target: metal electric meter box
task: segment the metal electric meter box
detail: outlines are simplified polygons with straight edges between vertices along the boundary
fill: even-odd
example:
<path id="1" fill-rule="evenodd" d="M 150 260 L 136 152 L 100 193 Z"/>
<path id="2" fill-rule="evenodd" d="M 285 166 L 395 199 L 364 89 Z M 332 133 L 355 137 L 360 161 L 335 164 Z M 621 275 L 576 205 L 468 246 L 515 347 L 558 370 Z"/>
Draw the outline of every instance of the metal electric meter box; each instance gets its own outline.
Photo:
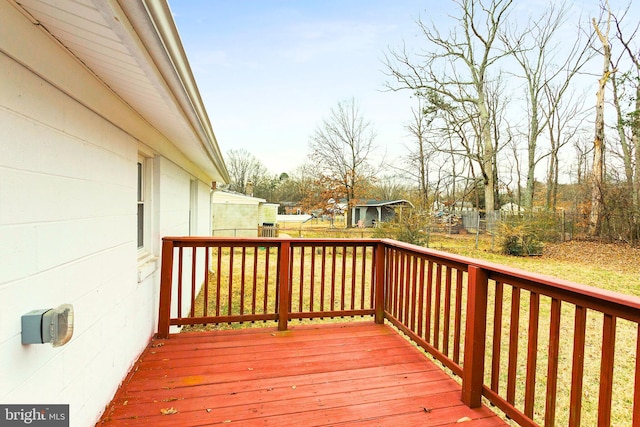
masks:
<path id="1" fill-rule="evenodd" d="M 64 304 L 54 309 L 41 309 L 33 310 L 25 314 L 21 317 L 22 329 L 22 344 L 37 344 L 50 343 L 55 347 L 61 346 L 65 344 L 71 339 L 73 332 L 73 307 L 69 304 Z"/>
<path id="2" fill-rule="evenodd" d="M 39 309 L 37 310 L 33 310 L 23 315 L 21 319 L 22 323 L 22 344 L 40 344 L 49 341 L 43 341 L 42 331 L 43 319 L 43 314 L 51 309 Z"/>

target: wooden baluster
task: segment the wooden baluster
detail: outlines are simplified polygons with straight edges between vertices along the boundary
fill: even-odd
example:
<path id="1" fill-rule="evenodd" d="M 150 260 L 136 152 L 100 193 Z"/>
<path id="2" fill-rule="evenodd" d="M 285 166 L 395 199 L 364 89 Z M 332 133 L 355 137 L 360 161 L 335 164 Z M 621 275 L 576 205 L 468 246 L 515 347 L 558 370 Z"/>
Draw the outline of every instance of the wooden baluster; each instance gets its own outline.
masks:
<path id="1" fill-rule="evenodd" d="M 425 262 L 424 258 L 420 258 L 419 265 L 419 277 L 418 314 L 418 322 L 417 335 L 424 338 L 423 332 L 424 312 L 425 284 L 424 280 L 425 276 L 424 274 L 425 266 Z"/>
<path id="2" fill-rule="evenodd" d="M 240 301 L 239 314 L 244 315 L 245 292 L 246 286 L 246 246 L 243 246 L 241 253 L 241 278 Z"/>
<path id="3" fill-rule="evenodd" d="M 456 287 L 455 308 L 454 331 L 454 342 L 453 359 L 456 364 L 460 364 L 460 354 L 461 334 L 462 312 L 462 303 L 463 281 L 463 271 L 456 269 Z"/>
<path id="4" fill-rule="evenodd" d="M 600 380 L 598 414 L 598 426 L 609 426 L 611 423 L 611 414 L 612 392 L 614 363 L 615 355 L 616 317 L 608 314 L 604 314 L 601 360 Z"/>
<path id="5" fill-rule="evenodd" d="M 228 305 L 227 314 L 230 315 L 232 314 L 233 300 L 232 301 L 233 293 L 233 282 L 234 260 L 234 248 L 229 246 L 229 253 L 230 251 L 229 260 L 229 266 L 228 289 Z"/>
<path id="6" fill-rule="evenodd" d="M 633 407 L 633 425 L 636 426 L 640 425 L 640 323 L 637 327 L 636 359 L 635 368 L 634 400 Z"/>
<path id="7" fill-rule="evenodd" d="M 529 418 L 533 419 L 533 415 L 535 399 L 536 370 L 537 362 L 538 338 L 539 312 L 539 294 L 531 291 L 530 296 L 529 325 L 526 368 L 525 391 L 525 413 Z"/>
<path id="8" fill-rule="evenodd" d="M 263 314 L 266 314 L 268 309 L 269 291 L 269 283 L 270 261 L 270 257 L 271 247 L 267 246 L 265 249 L 264 273 L 264 282 L 263 299 L 262 304 L 263 302 Z"/>
<path id="9" fill-rule="evenodd" d="M 355 295 L 356 275 L 357 267 L 356 269 L 357 254 L 357 250 L 356 246 L 352 246 L 351 249 L 352 258 L 351 271 L 351 286 L 350 305 L 350 309 L 353 310 L 355 309 Z"/>
<path id="10" fill-rule="evenodd" d="M 159 305 L 158 328 L 158 338 L 163 339 L 168 338 L 169 334 L 171 302 L 173 272 L 173 252 L 174 250 L 173 241 L 163 239 L 162 246 L 161 282 Z"/>
<path id="11" fill-rule="evenodd" d="M 375 268 L 375 287 L 374 285 L 375 293 L 375 322 L 378 324 L 383 324 L 384 322 L 386 304 L 385 301 L 385 296 L 389 298 L 389 293 L 385 291 L 385 273 L 386 249 L 382 243 L 378 243 L 374 248 L 373 253 Z"/>
<path id="12" fill-rule="evenodd" d="M 178 249 L 179 257 L 178 255 L 179 260 L 178 269 L 178 286 L 177 284 L 178 292 L 178 305 L 177 309 L 178 313 L 177 314 L 178 318 L 182 318 L 182 309 L 183 285 L 182 276 L 183 272 L 183 268 L 181 260 L 182 260 L 182 255 L 183 247 L 179 247 Z M 191 309 L 192 311 L 194 306 L 192 297 Z M 193 296 L 193 291 L 192 294 Z"/>
<path id="13" fill-rule="evenodd" d="M 558 358 L 560 343 L 560 328 L 561 306 L 561 301 L 555 298 L 551 301 L 551 314 L 549 338 L 548 360 L 547 385 L 545 411 L 545 425 L 551 426 L 555 424 L 556 399 L 557 391 Z"/>
<path id="14" fill-rule="evenodd" d="M 191 250 L 191 299 L 190 303 L 191 303 L 190 317 L 195 317 L 195 311 L 196 289 L 196 257 L 197 259 L 196 247 L 192 247 Z M 183 264 L 182 255 L 182 251 L 179 251 L 179 269 Z"/>
<path id="15" fill-rule="evenodd" d="M 360 309 L 365 309 L 365 301 L 366 287 L 367 279 L 366 281 L 367 250 L 367 246 L 362 246 L 361 270 L 360 291 Z M 375 306 L 371 303 L 368 308 L 372 308 Z M 369 279 L 368 283 L 373 283 L 373 281 Z"/>
<path id="16" fill-rule="evenodd" d="M 449 267 L 447 267 L 446 274 L 444 304 L 444 315 L 443 319 L 444 323 L 443 334 L 443 353 L 448 356 L 449 354 L 449 341 L 451 310 L 451 301 L 452 279 L 452 269 Z"/>
<path id="17" fill-rule="evenodd" d="M 492 337 L 492 357 L 491 380 L 491 389 L 497 393 L 499 392 L 500 369 L 501 363 L 501 346 L 502 326 L 503 304 L 503 293 L 504 287 L 501 282 L 496 282 L 495 286 L 494 309 L 494 321 Z"/>
<path id="18" fill-rule="evenodd" d="M 279 273 L 278 280 L 278 291 L 279 299 L 277 308 L 278 310 L 278 330 L 283 331 L 287 330 L 288 326 L 290 290 L 290 284 L 291 248 L 289 240 L 284 240 L 281 242 L 278 260 L 278 269 Z"/>
<path id="19" fill-rule="evenodd" d="M 410 255 L 404 252 L 404 258 L 403 265 L 404 271 L 403 275 L 404 289 L 404 313 L 403 317 L 405 325 L 409 326 L 410 321 L 409 316 L 411 299 L 410 266 Z"/>
<path id="20" fill-rule="evenodd" d="M 205 318 L 208 314 L 209 292 L 209 250 L 206 246 L 203 248 L 205 253 L 204 270 L 204 292 L 203 311 L 203 315 Z"/>
<path id="21" fill-rule="evenodd" d="M 320 293 L 320 311 L 324 313 L 325 305 L 325 288 L 326 282 L 325 278 L 326 270 L 326 246 L 322 246 L 321 265 L 321 271 L 320 288 L 321 286 Z"/>
<path id="22" fill-rule="evenodd" d="M 398 298 L 398 310 L 396 315 L 398 320 L 403 323 L 403 315 L 405 311 L 405 255 L 403 251 L 399 255 L 399 264 L 398 262 L 399 270 L 399 274 L 397 282 L 398 284 L 398 292 L 397 290 Z"/>
<path id="23" fill-rule="evenodd" d="M 299 264 L 300 262 L 299 273 L 300 279 L 298 285 L 299 301 L 298 312 L 303 312 L 304 310 L 303 306 L 304 284 L 305 270 L 304 272 L 305 262 L 305 247 L 301 245 L 300 250 L 300 259 Z"/>
<path id="24" fill-rule="evenodd" d="M 311 252 L 311 262 L 309 275 L 310 277 L 310 282 L 309 311 L 312 312 L 314 311 L 314 307 L 315 285 L 315 263 L 316 257 L 315 253 L 317 247 L 313 246 L 310 248 Z"/>
<path id="25" fill-rule="evenodd" d="M 336 255 L 337 247 L 334 246 L 332 249 L 332 253 L 331 276 L 331 282 L 330 303 L 331 303 L 330 307 L 330 311 L 335 310 L 335 299 L 336 277 Z"/>
<path id="26" fill-rule="evenodd" d="M 342 260 L 341 283 L 341 289 L 340 306 L 340 310 L 343 311 L 345 310 L 345 305 L 346 283 L 346 259 L 347 255 L 346 246 L 342 246 Z"/>
<path id="27" fill-rule="evenodd" d="M 252 305 L 251 314 L 256 314 L 257 298 L 257 286 L 258 264 L 258 257 L 259 247 L 255 246 L 253 248 L 253 266 L 252 270 L 253 274 L 252 287 Z"/>
<path id="28" fill-rule="evenodd" d="M 514 287 L 512 289 L 511 316 L 510 319 L 509 346 L 508 368 L 507 381 L 507 390 L 506 397 L 508 402 L 513 405 L 515 401 L 516 380 L 517 366 L 517 360 L 519 336 L 520 299 L 521 292 L 520 288 Z"/>
<path id="29" fill-rule="evenodd" d="M 426 297 L 425 320 L 425 340 L 431 344 L 431 315 L 432 301 L 433 279 L 433 262 L 429 259 L 427 266 L 427 280 Z"/>
<path id="30" fill-rule="evenodd" d="M 415 332 L 416 321 L 417 299 L 417 270 L 418 260 L 416 256 L 412 256 L 411 278 L 411 311 L 410 316 L 411 320 L 410 325 L 410 329 Z"/>
<path id="31" fill-rule="evenodd" d="M 584 307 L 576 306 L 575 316 L 573 354 L 572 363 L 572 371 L 570 404 L 569 427 L 580 426 L 581 411 L 582 393 L 584 362 L 585 337 L 586 325 L 586 310 Z"/>
<path id="32" fill-rule="evenodd" d="M 222 248 L 218 246 L 217 249 L 217 254 L 216 287 L 216 316 L 220 316 L 221 302 L 221 287 L 222 265 Z"/>
<path id="33" fill-rule="evenodd" d="M 435 296 L 434 319 L 434 331 L 433 344 L 435 348 L 439 349 L 440 331 L 441 304 L 442 290 L 441 292 L 442 282 L 442 265 L 438 263 L 436 267 Z"/>

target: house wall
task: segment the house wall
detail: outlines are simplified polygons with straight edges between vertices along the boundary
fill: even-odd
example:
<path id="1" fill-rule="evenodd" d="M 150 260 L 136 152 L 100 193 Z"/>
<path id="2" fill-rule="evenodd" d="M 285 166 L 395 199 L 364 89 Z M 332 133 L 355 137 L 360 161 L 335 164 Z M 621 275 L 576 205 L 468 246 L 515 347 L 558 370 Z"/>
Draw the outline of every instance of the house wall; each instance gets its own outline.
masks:
<path id="1" fill-rule="evenodd" d="M 0 403 L 70 404 L 71 426 L 87 426 L 95 423 L 156 329 L 159 282 L 160 235 L 188 235 L 195 194 L 197 217 L 195 234 L 207 234 L 210 229 L 209 186 L 200 179 L 193 190 L 192 181 L 202 171 L 188 171 L 156 153 L 152 141 L 133 137 L 109 117 L 90 111 L 81 97 L 71 97 L 56 84 L 57 78 L 68 78 L 68 73 L 88 88 L 87 97 L 105 88 L 89 74 L 80 72 L 60 47 L 27 22 L 18 31 L 14 28 L 25 18 L 14 14 L 4 1 L 0 1 L 0 26 L 7 28 L 25 45 L 61 54 L 57 64 L 63 72 L 47 74 L 32 72 L 38 66 L 21 63 L 4 51 L 0 53 L 0 176 Z M 55 307 L 63 303 L 73 303 L 75 314 L 74 336 L 67 345 L 57 348 L 47 345 L 21 345 L 21 316 L 34 309 Z M 136 236 L 137 161 L 140 153 L 148 157 L 151 190 L 148 211 L 151 240 L 145 257 L 139 257 Z M 114 115 L 126 116 L 134 126 L 149 126 L 116 97 L 102 100 Z"/>
<path id="2" fill-rule="evenodd" d="M 260 204 L 266 200 L 226 191 L 214 191 L 212 194 L 212 235 L 218 237 L 256 237 L 258 234 L 258 228 L 260 217 Z"/>
<path id="3" fill-rule="evenodd" d="M 256 237 L 257 235 L 259 213 L 258 210 L 258 204 L 232 204 L 234 203 L 224 204 L 214 203 L 212 207 L 212 222 L 213 236 L 242 237 Z"/>

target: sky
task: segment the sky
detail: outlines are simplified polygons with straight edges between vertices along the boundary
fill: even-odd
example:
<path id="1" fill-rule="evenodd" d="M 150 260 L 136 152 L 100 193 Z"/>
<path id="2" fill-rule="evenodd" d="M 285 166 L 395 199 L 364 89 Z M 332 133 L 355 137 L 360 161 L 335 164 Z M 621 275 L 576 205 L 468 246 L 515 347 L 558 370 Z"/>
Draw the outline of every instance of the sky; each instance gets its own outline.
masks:
<path id="1" fill-rule="evenodd" d="M 331 0 L 313 1 L 263 0 L 168 0 L 188 58 L 220 147 L 224 155 L 230 150 L 243 148 L 258 158 L 273 174 L 288 173 L 304 163 L 309 152 L 309 140 L 313 132 L 339 102 L 355 99 L 365 120 L 370 121 L 376 133 L 377 154 L 382 156 L 386 151 L 390 157 L 401 154 L 407 137 L 405 128 L 415 101 L 409 92 L 386 92 L 382 60 L 388 46 L 399 47 L 405 38 L 414 38 L 417 32 L 416 19 L 424 11 L 426 2 L 415 0 Z"/>
<path id="2" fill-rule="evenodd" d="M 411 120 L 411 111 L 418 103 L 409 91 L 392 92 L 385 89 L 384 54 L 405 44 L 411 49 L 418 49 L 421 41 L 417 19 L 444 25 L 449 14 L 455 14 L 453 1 L 401 0 L 168 0 L 189 61 L 220 147 L 225 156 L 231 149 L 244 149 L 260 160 L 272 174 L 290 173 L 305 162 L 309 153 L 310 136 L 338 103 L 352 99 L 359 105 L 362 117 L 371 123 L 376 133 L 377 155 L 391 161 L 407 154 L 411 139 L 405 128 Z M 514 17 L 525 18 L 547 4 L 544 0 L 516 0 Z M 569 0 L 577 16 L 596 16 L 598 9 L 598 0 Z M 610 0 L 613 9 L 628 4 L 627 0 Z"/>

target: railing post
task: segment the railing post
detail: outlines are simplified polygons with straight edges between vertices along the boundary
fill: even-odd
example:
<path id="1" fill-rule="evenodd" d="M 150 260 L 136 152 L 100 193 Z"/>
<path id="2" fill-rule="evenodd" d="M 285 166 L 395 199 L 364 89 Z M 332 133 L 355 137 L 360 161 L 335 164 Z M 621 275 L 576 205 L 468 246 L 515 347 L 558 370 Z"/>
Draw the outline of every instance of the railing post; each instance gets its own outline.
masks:
<path id="1" fill-rule="evenodd" d="M 172 240 L 167 239 L 163 239 L 162 246 L 161 271 L 160 290 L 159 312 L 158 321 L 158 330 L 157 337 L 163 339 L 168 338 L 169 334 L 171 307 L 172 281 L 173 271 L 173 259 L 174 245 Z"/>
<path id="2" fill-rule="evenodd" d="M 385 293 L 384 285 L 385 271 L 385 247 L 382 242 L 378 242 L 374 248 L 375 276 L 374 280 L 375 300 L 375 323 L 380 324 L 384 323 Z"/>
<path id="3" fill-rule="evenodd" d="M 290 269 L 291 249 L 290 240 L 283 240 L 280 246 L 279 269 L 279 293 L 278 316 L 278 330 L 283 331 L 287 330 L 288 326 L 290 290 L 290 282 L 289 277 Z"/>
<path id="4" fill-rule="evenodd" d="M 469 265 L 468 270 L 468 288 L 464 359 L 462 381 L 462 401 L 471 408 L 480 407 L 483 387 L 487 310 L 488 286 L 488 276 L 486 271 L 478 267 Z"/>

